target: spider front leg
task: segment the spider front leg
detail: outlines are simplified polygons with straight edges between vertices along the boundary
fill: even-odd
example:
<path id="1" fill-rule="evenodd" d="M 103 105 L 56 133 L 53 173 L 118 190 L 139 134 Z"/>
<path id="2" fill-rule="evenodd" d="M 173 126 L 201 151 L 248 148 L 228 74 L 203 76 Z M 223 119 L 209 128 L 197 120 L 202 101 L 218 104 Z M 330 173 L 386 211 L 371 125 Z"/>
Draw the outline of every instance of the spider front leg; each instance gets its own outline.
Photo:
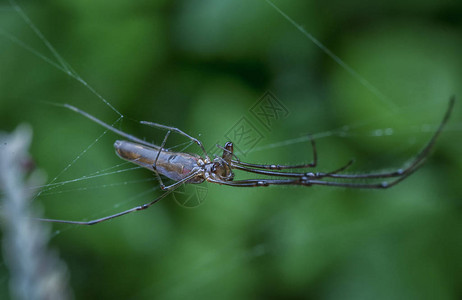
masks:
<path id="1" fill-rule="evenodd" d="M 387 187 L 376 187 L 379 188 L 387 188 L 396 184 L 409 176 L 421 167 L 427 158 L 430 154 L 435 145 L 437 140 L 448 121 L 452 112 L 455 102 L 455 97 L 453 96 L 450 100 L 445 114 L 435 133 L 420 152 L 416 156 L 413 160 L 407 167 L 398 169 L 394 171 L 381 173 L 357 174 L 334 174 L 336 173 L 327 174 L 323 177 L 339 178 L 348 179 L 368 179 L 391 178 L 399 178 L 392 181 L 387 184 L 383 183 Z"/>
<path id="2" fill-rule="evenodd" d="M 295 165 L 281 165 L 277 164 L 277 165 L 273 164 L 269 165 L 265 164 L 254 164 L 250 163 L 242 162 L 239 160 L 232 160 L 233 163 L 244 167 L 256 168 L 272 170 L 296 169 L 307 168 L 313 168 L 317 166 L 317 150 L 315 142 L 311 135 L 308 135 L 311 144 L 312 152 L 313 159 L 311 163 Z"/>
<path id="3" fill-rule="evenodd" d="M 348 168 L 353 164 L 354 160 L 350 160 L 348 163 L 341 167 L 332 171 L 326 173 L 324 172 L 314 172 L 316 173 L 310 172 L 303 173 L 289 172 L 284 172 L 268 170 L 263 170 L 255 168 L 255 169 L 235 164 L 232 165 L 232 169 L 233 168 L 247 172 L 269 176 L 289 177 L 292 178 L 301 178 L 305 177 L 313 179 L 317 179 L 325 177 L 331 177 L 336 174 L 342 172 Z"/>

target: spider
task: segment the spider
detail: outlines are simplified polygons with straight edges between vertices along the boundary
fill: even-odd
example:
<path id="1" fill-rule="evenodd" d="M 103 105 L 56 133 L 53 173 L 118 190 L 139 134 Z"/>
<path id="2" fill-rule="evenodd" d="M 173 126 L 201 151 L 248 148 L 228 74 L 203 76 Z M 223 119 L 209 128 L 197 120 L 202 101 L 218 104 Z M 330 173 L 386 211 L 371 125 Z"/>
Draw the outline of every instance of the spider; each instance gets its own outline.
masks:
<path id="1" fill-rule="evenodd" d="M 159 180 L 160 188 L 165 192 L 157 198 L 150 202 L 112 215 L 89 221 L 75 221 L 52 219 L 38 219 L 42 221 L 64 223 L 80 225 L 93 225 L 137 211 L 144 210 L 158 202 L 183 184 L 198 184 L 206 181 L 217 184 L 238 187 L 265 187 L 273 185 L 286 185 L 309 186 L 318 185 L 358 189 L 387 189 L 399 183 L 408 177 L 421 167 L 429 155 L 451 114 L 456 98 L 452 97 L 442 121 L 430 140 L 407 167 L 388 172 L 379 173 L 345 174 L 340 173 L 352 165 L 353 159 L 340 168 L 329 172 L 296 172 L 297 169 L 313 168 L 317 166 L 317 153 L 315 141 L 310 137 L 313 159 L 311 163 L 295 165 L 257 164 L 242 162 L 233 152 L 233 142 L 227 142 L 223 147 L 217 146 L 223 150 L 222 156 L 211 159 L 200 141 L 177 128 L 145 121 L 140 122 L 146 125 L 159 128 L 167 131 L 161 146 L 149 143 L 115 128 L 107 124 L 93 116 L 73 106 L 66 104 L 65 107 L 78 113 L 113 132 L 125 138 L 130 141 L 117 140 L 114 144 L 116 152 L 121 158 L 153 171 Z M 198 155 L 180 152 L 174 152 L 163 148 L 171 132 L 175 132 L 186 137 L 198 145 L 203 153 L 202 157 Z M 247 179 L 234 181 L 234 169 L 271 177 L 266 179 Z M 172 185 L 164 186 L 160 174 L 175 181 Z M 381 182 L 367 183 L 357 181 L 366 179 L 388 179 Z M 343 182 L 333 181 L 342 178 Z"/>

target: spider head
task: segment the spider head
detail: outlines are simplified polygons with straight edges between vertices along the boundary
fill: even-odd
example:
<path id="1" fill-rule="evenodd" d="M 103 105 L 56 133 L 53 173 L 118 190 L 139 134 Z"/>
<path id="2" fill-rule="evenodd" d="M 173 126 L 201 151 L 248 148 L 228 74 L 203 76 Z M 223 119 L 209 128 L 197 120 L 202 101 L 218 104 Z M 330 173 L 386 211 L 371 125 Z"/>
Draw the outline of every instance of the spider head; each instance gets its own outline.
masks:
<path id="1" fill-rule="evenodd" d="M 214 174 L 217 179 L 224 181 L 232 181 L 234 178 L 234 174 L 231 167 L 231 162 L 233 155 L 233 146 L 232 142 L 227 142 L 223 148 L 223 152 L 222 157 L 216 157 L 213 162 L 210 171 Z"/>

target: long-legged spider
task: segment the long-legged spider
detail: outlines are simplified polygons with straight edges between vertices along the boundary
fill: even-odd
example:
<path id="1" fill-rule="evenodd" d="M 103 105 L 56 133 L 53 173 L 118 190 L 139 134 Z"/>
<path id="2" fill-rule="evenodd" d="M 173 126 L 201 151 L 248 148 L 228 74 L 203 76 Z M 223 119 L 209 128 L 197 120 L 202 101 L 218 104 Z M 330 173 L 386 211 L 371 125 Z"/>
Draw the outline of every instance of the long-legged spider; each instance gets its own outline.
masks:
<path id="1" fill-rule="evenodd" d="M 50 219 L 38 219 L 43 221 L 84 225 L 92 225 L 118 217 L 133 212 L 146 209 L 167 196 L 181 185 L 186 183 L 197 184 L 206 181 L 223 185 L 238 187 L 257 187 L 275 185 L 292 185 L 309 186 L 318 185 L 359 189 L 387 189 L 397 184 L 407 178 L 422 166 L 431 151 L 450 116 L 455 102 L 455 97 L 452 97 L 442 121 L 430 140 L 407 167 L 388 172 L 378 173 L 340 174 L 354 162 L 352 160 L 341 168 L 328 172 L 288 172 L 283 170 L 313 168 L 317 166 L 317 153 L 315 141 L 311 139 L 313 158 L 311 163 L 296 165 L 273 165 L 257 164 L 242 162 L 234 155 L 232 142 L 228 142 L 222 147 L 223 153 L 221 157 L 210 158 L 201 142 L 197 139 L 176 128 L 155 123 L 142 121 L 142 124 L 167 130 L 164 140 L 160 146 L 149 143 L 117 129 L 81 110 L 70 105 L 64 106 L 82 115 L 130 141 L 115 141 L 114 146 L 117 153 L 121 158 L 153 171 L 159 179 L 161 189 L 165 191 L 162 195 L 150 202 L 109 216 L 89 221 L 74 221 Z M 171 132 L 176 132 L 186 137 L 198 145 L 203 153 L 203 157 L 193 154 L 170 151 L 164 148 L 167 138 Z M 234 180 L 234 169 L 266 176 L 279 178 Z M 390 179 L 381 182 L 367 183 L 357 182 L 358 179 L 382 179 Z M 164 186 L 160 174 L 177 182 L 168 186 Z M 351 180 L 346 182 L 332 181 L 335 179 Z"/>

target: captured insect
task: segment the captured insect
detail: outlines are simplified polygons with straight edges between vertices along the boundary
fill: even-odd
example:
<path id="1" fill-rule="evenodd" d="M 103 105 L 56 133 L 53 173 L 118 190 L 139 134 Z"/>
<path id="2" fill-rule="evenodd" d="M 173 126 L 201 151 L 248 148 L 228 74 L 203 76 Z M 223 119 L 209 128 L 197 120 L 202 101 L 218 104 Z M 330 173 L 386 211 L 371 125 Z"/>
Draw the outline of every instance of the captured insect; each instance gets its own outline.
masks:
<path id="1" fill-rule="evenodd" d="M 377 173 L 345 174 L 341 173 L 353 164 L 352 160 L 340 168 L 329 172 L 295 172 L 290 170 L 313 168 L 317 167 L 317 153 L 315 141 L 310 138 L 313 158 L 311 163 L 295 165 L 259 164 L 242 162 L 233 152 L 233 142 L 228 142 L 221 148 L 223 152 L 222 156 L 211 159 L 200 141 L 177 128 L 150 122 L 142 121 L 142 124 L 162 129 L 167 131 L 161 146 L 150 143 L 115 128 L 87 113 L 71 105 L 63 105 L 111 131 L 127 139 L 128 141 L 117 140 L 114 145 L 117 154 L 123 159 L 153 171 L 159 180 L 160 186 L 164 193 L 153 201 L 109 216 L 89 221 L 73 221 L 53 219 L 38 219 L 42 221 L 84 225 L 92 225 L 138 211 L 146 209 L 158 202 L 183 184 L 198 184 L 206 181 L 223 185 L 238 187 L 258 187 L 276 185 L 288 185 L 309 186 L 318 185 L 358 189 L 387 189 L 397 184 L 407 178 L 422 166 L 429 155 L 445 125 L 450 117 L 455 101 L 455 97 L 451 97 L 448 108 L 439 126 L 429 141 L 408 166 L 389 172 Z M 169 151 L 163 147 L 172 131 L 182 135 L 198 145 L 203 153 L 203 156 L 186 153 Z M 234 169 L 269 177 L 260 179 L 247 179 L 234 181 Z M 176 182 L 166 187 L 162 181 L 160 174 Z M 365 183 L 357 180 L 378 179 L 387 179 L 381 182 Z M 334 181 L 342 178 L 344 181 Z"/>

